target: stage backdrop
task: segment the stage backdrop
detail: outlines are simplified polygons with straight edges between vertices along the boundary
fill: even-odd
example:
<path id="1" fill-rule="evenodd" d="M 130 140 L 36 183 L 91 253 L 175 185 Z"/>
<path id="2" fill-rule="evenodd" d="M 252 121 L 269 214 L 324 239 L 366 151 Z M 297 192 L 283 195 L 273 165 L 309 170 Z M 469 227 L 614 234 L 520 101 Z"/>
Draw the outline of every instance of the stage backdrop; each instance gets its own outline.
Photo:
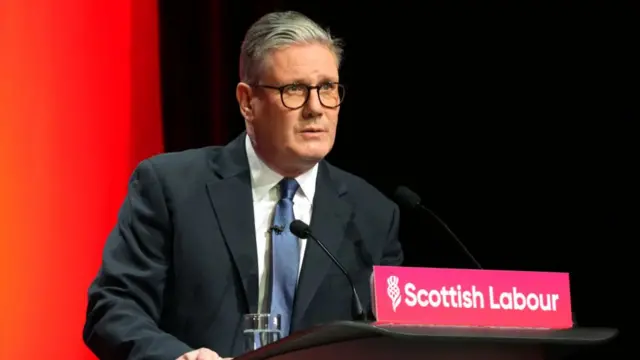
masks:
<path id="1" fill-rule="evenodd" d="M 129 0 L 97 1 L 75 0 L 37 1 L 0 0 L 0 182 L 0 359 L 44 358 L 49 359 L 94 359 L 82 343 L 82 335 L 87 287 L 98 269 L 101 250 L 125 194 L 128 176 L 141 159 L 162 150 L 157 47 L 157 5 L 155 0 Z"/>

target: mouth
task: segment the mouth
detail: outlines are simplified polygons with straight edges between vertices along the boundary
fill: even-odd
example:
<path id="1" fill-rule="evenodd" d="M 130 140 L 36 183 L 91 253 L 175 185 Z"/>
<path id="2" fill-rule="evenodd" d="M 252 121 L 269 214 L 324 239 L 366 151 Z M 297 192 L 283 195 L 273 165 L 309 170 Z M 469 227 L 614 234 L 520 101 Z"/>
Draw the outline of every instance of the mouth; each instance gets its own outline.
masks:
<path id="1" fill-rule="evenodd" d="M 321 128 L 305 128 L 307 129 L 303 129 L 299 132 L 304 133 L 308 133 L 306 134 L 312 133 L 310 134 L 317 133 L 321 133 L 325 132 L 325 130 Z"/>

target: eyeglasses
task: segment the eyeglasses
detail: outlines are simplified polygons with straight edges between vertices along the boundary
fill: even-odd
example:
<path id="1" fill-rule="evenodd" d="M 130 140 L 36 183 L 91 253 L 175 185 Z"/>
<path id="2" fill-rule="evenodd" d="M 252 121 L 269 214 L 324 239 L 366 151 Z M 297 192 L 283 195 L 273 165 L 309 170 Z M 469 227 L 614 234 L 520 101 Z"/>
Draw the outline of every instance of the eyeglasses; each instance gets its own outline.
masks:
<path id="1" fill-rule="evenodd" d="M 278 90 L 281 96 L 281 100 L 284 106 L 293 110 L 303 107 L 309 99 L 310 94 L 313 89 L 317 91 L 319 100 L 322 105 L 329 108 L 335 108 L 339 107 L 344 99 L 345 93 L 345 89 L 344 85 L 334 82 L 328 82 L 313 86 L 297 83 L 280 86 L 260 85 L 254 85 L 263 88 Z"/>

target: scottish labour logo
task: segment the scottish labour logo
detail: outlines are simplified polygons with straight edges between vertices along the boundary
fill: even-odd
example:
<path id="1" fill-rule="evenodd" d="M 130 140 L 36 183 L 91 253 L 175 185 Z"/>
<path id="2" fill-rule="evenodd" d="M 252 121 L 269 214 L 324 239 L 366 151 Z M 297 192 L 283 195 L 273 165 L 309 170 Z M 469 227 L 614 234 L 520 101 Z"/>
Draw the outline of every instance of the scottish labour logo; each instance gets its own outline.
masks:
<path id="1" fill-rule="evenodd" d="M 397 308 L 401 301 L 400 289 L 398 285 L 399 280 L 397 276 L 392 275 L 388 277 L 387 282 L 388 286 L 387 293 L 390 298 L 392 302 L 393 311 L 395 312 Z"/>

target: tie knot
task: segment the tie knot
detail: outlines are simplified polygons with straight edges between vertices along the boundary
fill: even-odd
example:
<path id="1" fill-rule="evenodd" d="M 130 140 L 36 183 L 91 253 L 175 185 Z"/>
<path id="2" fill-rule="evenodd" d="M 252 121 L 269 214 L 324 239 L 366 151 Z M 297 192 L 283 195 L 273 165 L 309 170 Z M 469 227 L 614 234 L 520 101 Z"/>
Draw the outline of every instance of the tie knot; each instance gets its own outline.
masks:
<path id="1" fill-rule="evenodd" d="M 289 178 L 285 178 L 280 181 L 279 187 L 280 185 L 280 190 L 281 198 L 283 199 L 287 198 L 285 199 L 293 200 L 293 198 L 299 186 L 299 185 L 295 179 Z"/>

